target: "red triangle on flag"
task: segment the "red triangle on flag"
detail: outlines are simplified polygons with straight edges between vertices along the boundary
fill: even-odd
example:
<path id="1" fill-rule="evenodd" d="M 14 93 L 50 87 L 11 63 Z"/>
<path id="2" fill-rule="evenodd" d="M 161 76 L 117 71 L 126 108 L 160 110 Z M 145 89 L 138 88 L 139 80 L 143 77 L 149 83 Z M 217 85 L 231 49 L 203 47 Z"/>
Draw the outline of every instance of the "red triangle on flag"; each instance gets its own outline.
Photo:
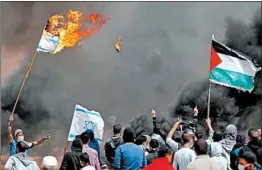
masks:
<path id="1" fill-rule="evenodd" d="M 210 64 L 210 72 L 212 72 L 212 71 L 215 67 L 221 63 L 222 63 L 222 61 L 213 47 L 211 47 L 211 51 Z"/>

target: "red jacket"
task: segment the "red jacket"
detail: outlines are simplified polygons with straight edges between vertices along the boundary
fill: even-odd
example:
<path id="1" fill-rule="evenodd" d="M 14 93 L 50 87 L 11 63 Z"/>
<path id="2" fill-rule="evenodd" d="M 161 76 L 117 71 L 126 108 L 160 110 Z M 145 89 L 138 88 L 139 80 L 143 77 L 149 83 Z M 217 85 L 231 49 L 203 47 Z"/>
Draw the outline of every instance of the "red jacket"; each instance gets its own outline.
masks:
<path id="1" fill-rule="evenodd" d="M 150 164 L 145 168 L 142 170 L 175 170 L 175 168 L 171 165 L 169 163 L 167 159 L 165 158 L 158 158 L 156 159 Z"/>

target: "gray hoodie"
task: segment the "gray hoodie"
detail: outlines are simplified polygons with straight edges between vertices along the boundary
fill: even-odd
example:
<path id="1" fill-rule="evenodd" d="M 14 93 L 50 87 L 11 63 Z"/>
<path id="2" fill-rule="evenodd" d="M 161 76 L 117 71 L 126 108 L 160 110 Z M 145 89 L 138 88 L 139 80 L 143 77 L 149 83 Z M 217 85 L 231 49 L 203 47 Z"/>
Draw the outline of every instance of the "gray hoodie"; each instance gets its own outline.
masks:
<path id="1" fill-rule="evenodd" d="M 211 154 L 210 162 L 211 160 L 210 168 L 213 170 L 227 170 L 227 161 L 222 155 L 222 146 L 221 144 L 217 142 L 213 142 L 212 144 L 211 142 L 210 149 L 210 156 Z"/>
<path id="2" fill-rule="evenodd" d="M 40 169 L 35 161 L 34 161 L 29 157 L 27 156 L 23 153 L 18 153 L 18 154 L 11 156 L 6 163 L 5 168 L 5 170 L 40 170 Z"/>

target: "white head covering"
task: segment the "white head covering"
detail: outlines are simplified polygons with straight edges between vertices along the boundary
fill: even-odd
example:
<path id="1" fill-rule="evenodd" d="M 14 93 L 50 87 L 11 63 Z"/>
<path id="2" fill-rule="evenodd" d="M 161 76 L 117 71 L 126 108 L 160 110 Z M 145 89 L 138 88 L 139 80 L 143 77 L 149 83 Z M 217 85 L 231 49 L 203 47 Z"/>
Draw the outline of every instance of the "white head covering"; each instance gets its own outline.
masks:
<path id="1" fill-rule="evenodd" d="M 16 129 L 15 131 L 15 135 L 16 137 L 18 133 L 22 132 L 22 133 L 24 132 L 20 129 Z"/>
<path id="2" fill-rule="evenodd" d="M 211 142 L 210 149 L 210 156 L 213 157 L 217 156 L 221 156 L 222 152 L 222 145 L 220 143 L 216 142 L 212 143 Z"/>
<path id="3" fill-rule="evenodd" d="M 57 167 L 57 163 L 58 165 L 57 159 L 53 156 L 45 156 L 42 161 L 42 164 L 43 168 L 50 170 L 56 169 Z"/>

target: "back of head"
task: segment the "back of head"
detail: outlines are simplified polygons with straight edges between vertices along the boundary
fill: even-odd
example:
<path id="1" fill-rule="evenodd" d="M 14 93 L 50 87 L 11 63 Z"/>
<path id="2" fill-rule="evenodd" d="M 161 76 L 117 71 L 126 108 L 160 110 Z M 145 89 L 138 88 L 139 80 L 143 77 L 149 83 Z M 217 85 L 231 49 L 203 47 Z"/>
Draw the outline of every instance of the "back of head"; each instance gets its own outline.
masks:
<path id="1" fill-rule="evenodd" d="M 252 128 L 248 130 L 248 135 L 250 139 L 250 140 L 254 141 L 258 141 L 260 136 L 260 134 L 258 130 L 253 128 Z"/>
<path id="2" fill-rule="evenodd" d="M 28 147 L 27 143 L 26 143 L 22 141 L 18 142 L 16 146 L 17 152 L 18 153 L 22 152 L 23 154 L 28 148 Z"/>
<path id="3" fill-rule="evenodd" d="M 80 160 L 81 161 L 86 164 L 90 164 L 90 162 L 89 155 L 86 153 L 82 153 L 79 158 Z"/>
<path id="4" fill-rule="evenodd" d="M 154 139 L 152 139 L 149 144 L 150 148 L 154 150 L 155 150 L 159 147 L 159 143 L 158 140 Z"/>
<path id="5" fill-rule="evenodd" d="M 79 137 L 81 140 L 83 144 L 87 144 L 90 140 L 90 135 L 87 133 L 83 132 Z"/>
<path id="6" fill-rule="evenodd" d="M 122 128 L 121 124 L 115 124 L 113 127 L 113 131 L 114 135 L 120 134 L 122 130 Z"/>
<path id="7" fill-rule="evenodd" d="M 80 138 L 75 138 L 77 139 L 74 139 L 71 146 L 71 150 L 75 152 L 82 152 L 82 142 Z"/>
<path id="8" fill-rule="evenodd" d="M 242 146 L 245 145 L 246 140 L 245 135 L 241 134 L 238 134 L 236 138 L 236 142 L 237 144 Z"/>
<path id="9" fill-rule="evenodd" d="M 88 129 L 83 133 L 86 133 L 90 138 L 90 140 L 94 140 L 94 131 L 92 129 Z"/>
<path id="10" fill-rule="evenodd" d="M 142 136 L 144 135 L 140 136 L 135 140 L 135 144 L 140 145 L 144 144 L 147 140 L 146 136 Z"/>
<path id="11" fill-rule="evenodd" d="M 249 163 L 255 164 L 253 163 L 257 162 L 256 156 L 253 152 L 247 151 L 243 153 L 242 158 L 244 159 Z"/>
<path id="12" fill-rule="evenodd" d="M 201 131 L 200 133 L 196 133 L 197 140 L 198 139 L 204 138 L 203 137 L 203 133 Z"/>
<path id="13" fill-rule="evenodd" d="M 161 157 L 165 157 L 169 154 L 173 154 L 173 150 L 169 148 L 169 147 L 165 145 L 161 145 L 158 152 L 158 157 L 161 158 Z"/>
<path id="14" fill-rule="evenodd" d="M 195 143 L 195 151 L 197 154 L 198 155 L 206 155 L 208 151 L 208 147 L 207 142 L 203 139 L 198 139 Z"/>
<path id="15" fill-rule="evenodd" d="M 52 156 L 45 156 L 42 161 L 42 166 L 44 170 L 55 170 L 57 167 L 58 163 L 56 158 Z"/>
<path id="16" fill-rule="evenodd" d="M 123 135 L 123 139 L 124 143 L 130 142 L 133 143 L 134 142 L 134 138 L 135 138 L 133 129 L 130 127 L 128 127 L 124 129 Z"/>
<path id="17" fill-rule="evenodd" d="M 191 142 L 192 140 L 193 142 L 193 135 L 188 133 L 184 133 L 182 136 L 182 140 L 183 144 L 186 144 Z"/>
<path id="18" fill-rule="evenodd" d="M 214 142 L 218 142 L 222 140 L 223 139 L 223 135 L 221 131 L 219 130 L 218 130 L 214 132 L 213 139 Z"/>

